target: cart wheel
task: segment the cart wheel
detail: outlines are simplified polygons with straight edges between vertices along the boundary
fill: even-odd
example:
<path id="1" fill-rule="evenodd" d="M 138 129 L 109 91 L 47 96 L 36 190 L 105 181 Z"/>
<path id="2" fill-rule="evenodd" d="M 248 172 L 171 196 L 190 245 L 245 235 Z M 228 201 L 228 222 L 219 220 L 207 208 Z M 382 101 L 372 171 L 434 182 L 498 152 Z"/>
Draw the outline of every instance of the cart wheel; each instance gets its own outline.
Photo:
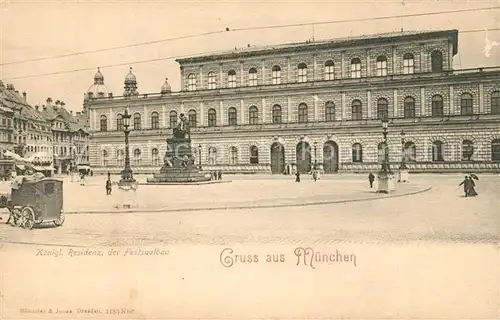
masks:
<path id="1" fill-rule="evenodd" d="M 13 210 L 12 208 L 11 214 L 12 218 L 10 223 L 11 223 L 12 226 L 15 226 L 22 227 L 24 219 L 21 214 L 21 212 L 19 209 L 15 208 Z"/>
<path id="2" fill-rule="evenodd" d="M 57 226 L 62 226 L 65 220 L 65 217 L 64 212 L 61 212 L 57 220 L 54 221 L 54 224 Z"/>
<path id="3" fill-rule="evenodd" d="M 33 209 L 30 207 L 24 207 L 21 212 L 22 221 L 22 225 L 21 226 L 26 229 L 32 229 L 35 223 L 35 215 Z"/>

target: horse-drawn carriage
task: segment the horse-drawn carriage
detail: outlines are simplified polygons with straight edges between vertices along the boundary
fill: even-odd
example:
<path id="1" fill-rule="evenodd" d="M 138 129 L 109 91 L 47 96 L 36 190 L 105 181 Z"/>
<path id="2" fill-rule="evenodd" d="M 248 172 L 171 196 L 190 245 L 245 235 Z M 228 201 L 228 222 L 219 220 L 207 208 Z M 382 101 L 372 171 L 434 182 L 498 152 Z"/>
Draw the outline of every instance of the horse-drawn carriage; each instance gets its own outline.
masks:
<path id="1" fill-rule="evenodd" d="M 6 208 L 10 211 L 9 221 L 12 225 L 16 225 L 27 229 L 31 229 L 36 225 L 44 223 L 53 223 L 57 226 L 61 226 L 64 222 L 63 201 L 63 181 L 51 178 L 43 178 L 43 179 L 32 181 L 23 181 L 19 188 L 12 188 L 10 196 L 2 196 L 0 202 L 0 207 Z"/>

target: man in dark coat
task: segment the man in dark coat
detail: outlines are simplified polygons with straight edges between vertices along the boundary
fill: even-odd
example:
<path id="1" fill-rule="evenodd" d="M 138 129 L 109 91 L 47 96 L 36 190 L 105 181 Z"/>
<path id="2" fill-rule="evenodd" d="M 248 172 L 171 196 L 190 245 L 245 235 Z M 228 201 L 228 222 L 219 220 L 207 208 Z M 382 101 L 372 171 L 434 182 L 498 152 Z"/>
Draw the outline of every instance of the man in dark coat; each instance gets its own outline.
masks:
<path id="1" fill-rule="evenodd" d="M 459 184 L 459 186 L 462 185 L 464 186 L 464 193 L 465 197 L 467 197 L 469 193 L 469 189 L 471 185 L 470 182 L 469 177 L 467 176 L 465 176 L 463 181 Z"/>
<path id="2" fill-rule="evenodd" d="M 300 173 L 298 170 L 295 175 L 296 175 L 295 183 L 296 182 L 300 182 Z"/>
<path id="3" fill-rule="evenodd" d="M 375 177 L 375 176 L 370 172 L 368 176 L 369 184 L 370 184 L 370 188 L 373 188 L 373 184 Z"/>

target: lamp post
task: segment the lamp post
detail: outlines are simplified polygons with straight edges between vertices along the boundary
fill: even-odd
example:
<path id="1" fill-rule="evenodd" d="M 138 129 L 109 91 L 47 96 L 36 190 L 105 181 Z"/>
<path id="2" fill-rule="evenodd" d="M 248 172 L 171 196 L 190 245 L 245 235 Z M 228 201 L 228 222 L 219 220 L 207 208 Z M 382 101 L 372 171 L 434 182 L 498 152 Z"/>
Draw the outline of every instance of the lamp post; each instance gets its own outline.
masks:
<path id="1" fill-rule="evenodd" d="M 378 192 L 383 193 L 388 193 L 394 189 L 393 176 L 390 168 L 389 157 L 389 152 L 387 140 L 388 130 L 388 123 L 389 125 L 388 119 L 384 117 L 382 120 L 383 133 L 384 141 L 384 156 L 381 169 L 378 173 Z"/>
<path id="2" fill-rule="evenodd" d="M 401 144 L 402 156 L 400 165 L 399 170 L 399 175 L 398 182 L 404 182 L 408 181 L 408 176 L 409 176 L 408 172 L 408 168 L 406 164 L 405 145 L 405 133 L 403 129 L 400 134 L 401 136 Z"/>
<path id="3" fill-rule="evenodd" d="M 134 178 L 133 179 L 133 174 L 132 170 L 130 166 L 129 143 L 129 135 L 130 131 L 129 129 L 131 116 L 126 109 L 123 115 L 122 114 L 123 123 L 125 138 L 125 166 L 121 173 L 121 177 L 120 184 L 124 185 L 125 184 L 131 184 L 136 182 Z"/>
<path id="4" fill-rule="evenodd" d="M 314 144 L 314 170 L 317 170 L 317 141 L 314 141 L 313 146 Z"/>
<path id="5" fill-rule="evenodd" d="M 200 171 L 202 169 L 201 164 L 201 153 L 202 147 L 200 143 L 198 146 L 198 157 L 199 167 Z"/>

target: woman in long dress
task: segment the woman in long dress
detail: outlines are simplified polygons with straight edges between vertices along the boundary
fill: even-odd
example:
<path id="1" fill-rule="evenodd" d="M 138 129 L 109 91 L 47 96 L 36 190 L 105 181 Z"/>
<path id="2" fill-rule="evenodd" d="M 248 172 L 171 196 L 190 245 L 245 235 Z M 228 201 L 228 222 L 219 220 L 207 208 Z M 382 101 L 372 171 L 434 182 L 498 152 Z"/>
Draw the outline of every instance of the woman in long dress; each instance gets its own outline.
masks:
<path id="1" fill-rule="evenodd" d="M 469 191 L 469 196 L 476 196 L 479 194 L 475 191 L 474 187 L 475 187 L 474 179 L 471 177 L 469 177 L 469 186 L 468 193 Z"/>

